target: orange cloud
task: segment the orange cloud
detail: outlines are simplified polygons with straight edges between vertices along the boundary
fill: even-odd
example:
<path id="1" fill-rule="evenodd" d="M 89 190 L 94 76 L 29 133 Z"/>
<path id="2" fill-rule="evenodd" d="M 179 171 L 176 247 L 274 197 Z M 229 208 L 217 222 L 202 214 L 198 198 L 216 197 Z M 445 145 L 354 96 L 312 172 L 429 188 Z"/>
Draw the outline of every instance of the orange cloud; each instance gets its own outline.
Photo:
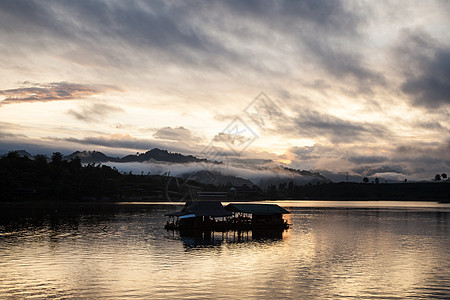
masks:
<path id="1" fill-rule="evenodd" d="M 1 105 L 17 103 L 38 102 L 44 102 L 80 99 L 105 92 L 109 90 L 121 91 L 121 89 L 115 86 L 107 85 L 95 85 L 79 84 L 67 82 L 58 82 L 39 84 L 41 83 L 23 82 L 25 86 L 20 88 L 14 89 L 0 90 L 0 95 L 7 96 L 0 103 Z"/>

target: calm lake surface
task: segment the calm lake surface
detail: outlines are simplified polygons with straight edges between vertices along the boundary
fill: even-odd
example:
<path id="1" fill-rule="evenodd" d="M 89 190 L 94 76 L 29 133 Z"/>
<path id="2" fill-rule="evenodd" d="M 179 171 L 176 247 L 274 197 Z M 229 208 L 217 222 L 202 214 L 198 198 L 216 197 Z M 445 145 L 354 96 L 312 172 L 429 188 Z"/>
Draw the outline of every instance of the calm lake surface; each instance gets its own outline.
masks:
<path id="1" fill-rule="evenodd" d="M 14 205 L 0 204 L 0 298 L 146 298 L 150 299 L 203 298 L 225 299 L 232 298 L 293 298 L 297 299 L 386 298 L 450 298 L 450 204 L 439 204 L 431 202 L 385 202 L 277 201 L 293 213 L 286 217 L 292 225 L 288 231 L 262 234 L 216 233 L 210 236 L 196 237 L 181 237 L 176 233 L 163 229 L 166 220 L 163 214 L 182 208 L 174 204 L 131 203 L 92 205 L 88 204 L 66 205 Z"/>

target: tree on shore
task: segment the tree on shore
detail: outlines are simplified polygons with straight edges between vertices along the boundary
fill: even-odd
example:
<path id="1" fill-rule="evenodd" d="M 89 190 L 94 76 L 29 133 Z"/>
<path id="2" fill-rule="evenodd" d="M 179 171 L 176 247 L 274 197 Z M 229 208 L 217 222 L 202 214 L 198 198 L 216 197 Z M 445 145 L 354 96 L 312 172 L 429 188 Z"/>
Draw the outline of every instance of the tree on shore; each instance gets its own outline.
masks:
<path id="1" fill-rule="evenodd" d="M 52 155 L 51 159 L 53 164 L 57 166 L 59 166 L 61 164 L 63 156 L 60 152 L 54 152 Z"/>
<path id="2" fill-rule="evenodd" d="M 436 174 L 434 180 L 436 181 L 440 181 L 441 179 L 441 175 L 440 174 Z"/>

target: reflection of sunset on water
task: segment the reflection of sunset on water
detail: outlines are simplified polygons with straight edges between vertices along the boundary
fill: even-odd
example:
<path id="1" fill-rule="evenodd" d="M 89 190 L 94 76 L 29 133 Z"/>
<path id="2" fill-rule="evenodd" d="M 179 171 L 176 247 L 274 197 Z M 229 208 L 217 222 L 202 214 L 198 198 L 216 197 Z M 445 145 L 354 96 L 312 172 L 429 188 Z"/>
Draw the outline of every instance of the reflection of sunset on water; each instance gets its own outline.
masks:
<path id="1" fill-rule="evenodd" d="M 341 202 L 302 201 L 276 202 L 292 212 L 284 216 L 292 226 L 279 234 L 246 232 L 218 232 L 196 236 L 186 236 L 162 229 L 165 223 L 164 212 L 174 211 L 174 206 L 166 204 L 120 204 L 100 213 L 94 208 L 73 209 L 60 207 L 58 215 L 33 213 L 22 221 L 9 223 L 14 216 L 2 217 L 2 247 L 0 295 L 51 297 L 124 298 L 136 297 L 169 298 L 187 297 L 192 298 L 254 297 L 327 298 L 352 297 L 360 298 L 379 297 L 383 298 L 416 296 L 425 298 L 447 294 L 449 258 L 448 236 L 450 232 L 448 207 L 434 203 L 393 202 L 391 206 L 386 202 L 350 202 L 343 208 Z"/>

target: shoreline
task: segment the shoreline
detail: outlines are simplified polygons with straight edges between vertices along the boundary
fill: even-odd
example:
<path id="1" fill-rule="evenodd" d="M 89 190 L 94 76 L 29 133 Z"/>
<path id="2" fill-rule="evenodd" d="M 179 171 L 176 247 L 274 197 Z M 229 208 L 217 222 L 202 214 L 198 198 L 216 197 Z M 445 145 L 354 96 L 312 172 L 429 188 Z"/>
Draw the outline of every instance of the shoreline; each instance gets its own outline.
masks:
<path id="1" fill-rule="evenodd" d="M 87 205 L 128 205 L 150 204 L 171 205 L 183 205 L 187 202 L 185 200 L 181 201 L 173 200 L 173 201 L 158 199 L 138 201 L 134 199 L 130 200 L 125 199 L 118 201 L 73 201 L 51 200 L 30 200 L 8 201 L 0 201 L 0 206 L 17 205 L 42 204 L 43 205 Z M 440 199 L 362 199 L 357 198 L 353 199 L 211 199 L 193 200 L 194 202 L 199 201 L 219 201 L 227 203 L 265 202 L 342 202 L 418 202 L 426 202 L 433 203 L 450 204 L 450 202 Z"/>

